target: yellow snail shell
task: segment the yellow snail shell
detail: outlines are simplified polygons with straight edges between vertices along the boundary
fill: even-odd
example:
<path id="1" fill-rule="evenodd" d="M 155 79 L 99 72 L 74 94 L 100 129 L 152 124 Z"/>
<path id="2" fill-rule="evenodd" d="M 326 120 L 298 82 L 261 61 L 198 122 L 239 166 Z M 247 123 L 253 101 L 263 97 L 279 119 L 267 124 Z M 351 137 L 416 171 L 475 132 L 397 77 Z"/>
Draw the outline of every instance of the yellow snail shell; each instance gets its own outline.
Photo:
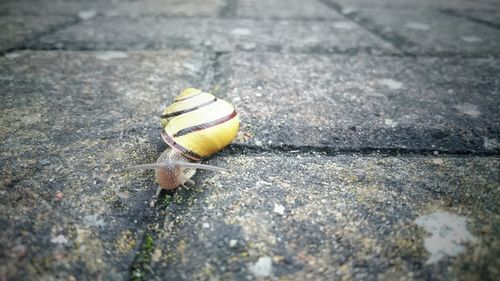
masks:
<path id="1" fill-rule="evenodd" d="M 212 95 L 193 88 L 188 88 L 175 98 L 175 101 L 164 110 L 161 121 L 163 129 L 161 136 L 170 147 L 162 153 L 155 164 L 147 164 L 131 167 L 131 169 L 155 169 L 156 181 L 162 189 L 174 189 L 188 181 L 195 173 L 197 169 L 204 169 L 220 171 L 227 171 L 226 169 L 198 163 L 203 159 L 221 150 L 232 142 L 239 130 L 239 118 L 233 106 L 227 102 Z"/>
<path id="2" fill-rule="evenodd" d="M 237 134 L 239 129 L 239 118 L 233 106 L 227 102 L 212 95 L 193 88 L 188 88 L 181 93 L 170 106 L 165 109 L 162 116 L 162 124 L 165 128 L 162 132 L 162 136 L 165 142 L 171 147 L 177 150 L 186 157 L 198 161 L 211 155 L 221 150 L 226 146 L 230 144 Z"/>

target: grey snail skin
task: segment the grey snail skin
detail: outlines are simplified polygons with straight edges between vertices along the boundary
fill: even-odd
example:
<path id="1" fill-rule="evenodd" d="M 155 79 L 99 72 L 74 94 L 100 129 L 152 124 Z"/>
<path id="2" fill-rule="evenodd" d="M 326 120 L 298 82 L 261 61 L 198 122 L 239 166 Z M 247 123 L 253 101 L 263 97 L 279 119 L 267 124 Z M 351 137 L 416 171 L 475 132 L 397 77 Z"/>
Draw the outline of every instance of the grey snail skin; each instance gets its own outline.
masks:
<path id="1" fill-rule="evenodd" d="M 186 183 L 194 183 L 190 178 L 194 175 L 197 169 L 202 169 L 218 171 L 228 171 L 227 169 L 199 163 L 204 159 L 214 154 L 230 144 L 237 134 L 239 129 L 239 118 L 233 106 L 227 102 L 210 94 L 194 88 L 188 88 L 183 91 L 175 99 L 173 103 L 166 107 L 161 116 L 161 122 L 163 129 L 161 135 L 163 139 L 169 146 L 159 157 L 156 163 L 137 165 L 126 169 L 131 170 L 154 169 L 156 181 L 159 185 L 158 194 L 161 189 L 172 190 Z"/>

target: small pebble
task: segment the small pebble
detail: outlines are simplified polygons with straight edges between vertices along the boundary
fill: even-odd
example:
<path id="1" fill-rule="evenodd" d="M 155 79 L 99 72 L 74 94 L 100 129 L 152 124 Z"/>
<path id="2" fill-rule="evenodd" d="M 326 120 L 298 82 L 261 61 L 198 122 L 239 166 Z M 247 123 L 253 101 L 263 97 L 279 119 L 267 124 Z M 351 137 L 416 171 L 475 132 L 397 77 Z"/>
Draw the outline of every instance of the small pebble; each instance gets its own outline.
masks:
<path id="1" fill-rule="evenodd" d="M 422 23 L 418 22 L 409 22 L 405 24 L 405 27 L 416 30 L 420 30 L 424 31 L 425 30 L 429 30 L 430 28 L 431 27 L 427 24 Z"/>
<path id="2" fill-rule="evenodd" d="M 115 59 L 120 59 L 127 58 L 128 56 L 128 54 L 124 52 L 118 51 L 103 51 L 105 52 L 100 52 L 96 54 L 95 55 L 96 58 L 100 60 L 107 61 Z"/>
<path id="3" fill-rule="evenodd" d="M 245 50 L 252 50 L 256 48 L 257 46 L 257 44 L 253 42 L 249 42 L 251 43 L 243 43 L 241 46 L 242 49 Z"/>
<path id="4" fill-rule="evenodd" d="M 392 128 L 397 126 L 398 124 L 397 122 L 391 119 L 387 118 L 384 120 L 384 124 L 389 127 L 393 127 Z"/>
<path id="5" fill-rule="evenodd" d="M 51 239 L 51 242 L 57 244 L 64 244 L 68 243 L 68 241 L 65 237 L 65 236 L 61 234 Z"/>
<path id="6" fill-rule="evenodd" d="M 333 22 L 333 27 L 337 29 L 352 29 L 356 28 L 356 25 L 351 22 L 345 21 L 336 21 L 338 22 Z"/>
<path id="7" fill-rule="evenodd" d="M 57 191 L 54 197 L 55 197 L 55 200 L 60 201 L 62 200 L 64 196 L 63 192 L 59 191 Z"/>
<path id="8" fill-rule="evenodd" d="M 280 215 L 284 215 L 284 210 L 285 210 L 284 206 L 280 205 L 282 204 L 276 204 L 275 202 L 274 206 L 274 210 L 273 211 L 278 214 Z"/>
<path id="9" fill-rule="evenodd" d="M 86 11 L 82 11 L 78 12 L 78 17 L 83 20 L 87 20 L 92 18 L 96 16 L 96 11 L 92 10 L 84 10 Z"/>
<path id="10" fill-rule="evenodd" d="M 231 35 L 242 36 L 248 35 L 252 33 L 251 32 L 249 29 L 245 28 L 235 28 L 230 31 Z"/>
<path id="11" fill-rule="evenodd" d="M 433 159 L 432 162 L 437 165 L 442 165 L 444 163 L 443 159 L 437 158 L 435 159 Z"/>
<path id="12" fill-rule="evenodd" d="M 382 85 L 387 87 L 392 90 L 395 90 L 400 89 L 403 87 L 403 83 L 399 81 L 392 79 L 389 78 L 385 79 L 378 79 L 377 82 Z"/>
<path id="13" fill-rule="evenodd" d="M 21 258 L 25 257 L 27 255 L 28 251 L 27 247 L 23 245 L 16 245 L 12 250 L 12 251 L 16 257 Z"/>
<path id="14" fill-rule="evenodd" d="M 229 242 L 229 246 L 230 248 L 234 248 L 237 244 L 237 240 L 233 239 L 232 238 Z"/>
<path id="15" fill-rule="evenodd" d="M 491 139 L 487 137 L 483 137 L 483 147 L 488 150 L 494 150 L 498 148 L 500 148 L 500 142 L 499 142 L 495 139 Z"/>
<path id="16" fill-rule="evenodd" d="M 484 41 L 480 38 L 475 36 L 463 36 L 459 38 L 462 39 L 460 40 L 471 43 L 476 43 Z"/>
<path id="17" fill-rule="evenodd" d="M 266 277 L 270 275 L 271 275 L 272 269 L 272 261 L 271 257 L 267 256 L 263 256 L 265 257 L 260 257 L 256 263 L 252 265 L 249 269 L 255 276 L 260 277 Z"/>
<path id="18" fill-rule="evenodd" d="M 14 53 L 9 53 L 5 54 L 5 57 L 9 59 L 13 59 L 22 56 L 18 53 L 16 53 L 12 52 Z"/>
<path id="19" fill-rule="evenodd" d="M 161 257 L 162 257 L 162 253 L 161 249 L 155 248 L 155 249 L 152 256 L 152 260 L 156 262 L 160 261 Z"/>

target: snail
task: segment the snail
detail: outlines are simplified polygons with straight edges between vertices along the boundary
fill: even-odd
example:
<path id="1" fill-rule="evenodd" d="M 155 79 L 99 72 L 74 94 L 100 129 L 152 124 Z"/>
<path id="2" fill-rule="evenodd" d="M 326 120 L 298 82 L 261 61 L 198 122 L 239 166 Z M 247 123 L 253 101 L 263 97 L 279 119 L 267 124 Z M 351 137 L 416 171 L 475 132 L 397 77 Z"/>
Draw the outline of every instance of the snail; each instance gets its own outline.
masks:
<path id="1" fill-rule="evenodd" d="M 228 171 L 223 168 L 198 163 L 204 159 L 214 154 L 230 144 L 237 134 L 239 129 L 239 118 L 233 106 L 227 102 L 210 94 L 194 88 L 187 88 L 178 95 L 172 104 L 165 108 L 161 117 L 161 124 L 163 129 L 160 135 L 169 146 L 160 156 L 156 163 L 133 166 L 127 169 L 154 169 L 156 180 L 160 187 L 158 191 L 162 189 L 172 190 L 187 182 L 194 183 L 190 178 L 194 175 L 197 169 L 203 169 L 219 171 Z"/>

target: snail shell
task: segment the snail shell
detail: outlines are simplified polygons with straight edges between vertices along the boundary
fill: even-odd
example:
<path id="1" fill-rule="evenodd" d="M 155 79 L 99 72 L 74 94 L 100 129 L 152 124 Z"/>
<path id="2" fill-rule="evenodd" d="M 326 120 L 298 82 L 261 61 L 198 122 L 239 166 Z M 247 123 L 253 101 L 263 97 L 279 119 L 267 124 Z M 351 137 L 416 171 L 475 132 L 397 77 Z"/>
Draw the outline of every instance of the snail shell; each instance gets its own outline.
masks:
<path id="1" fill-rule="evenodd" d="M 162 132 L 162 137 L 169 146 L 177 150 L 186 157 L 196 161 L 199 161 L 221 150 L 226 146 L 230 144 L 237 134 L 239 129 L 239 118 L 233 106 L 224 100 L 217 98 L 211 94 L 196 89 L 188 88 L 181 93 L 170 106 L 165 109 L 162 116 L 162 124 L 165 128 Z"/>
<path id="2" fill-rule="evenodd" d="M 175 101 L 164 110 L 161 119 L 163 129 L 161 136 L 170 147 L 162 153 L 155 164 L 146 164 L 132 167 L 128 169 L 155 169 L 156 181 L 162 189 L 174 189 L 190 180 L 195 173 L 197 169 L 204 169 L 220 171 L 227 171 L 226 169 L 198 163 L 203 159 L 212 155 L 231 143 L 238 133 L 239 127 L 239 118 L 233 106 L 227 102 L 217 98 L 211 94 L 192 88 L 188 88 L 175 98 Z"/>

